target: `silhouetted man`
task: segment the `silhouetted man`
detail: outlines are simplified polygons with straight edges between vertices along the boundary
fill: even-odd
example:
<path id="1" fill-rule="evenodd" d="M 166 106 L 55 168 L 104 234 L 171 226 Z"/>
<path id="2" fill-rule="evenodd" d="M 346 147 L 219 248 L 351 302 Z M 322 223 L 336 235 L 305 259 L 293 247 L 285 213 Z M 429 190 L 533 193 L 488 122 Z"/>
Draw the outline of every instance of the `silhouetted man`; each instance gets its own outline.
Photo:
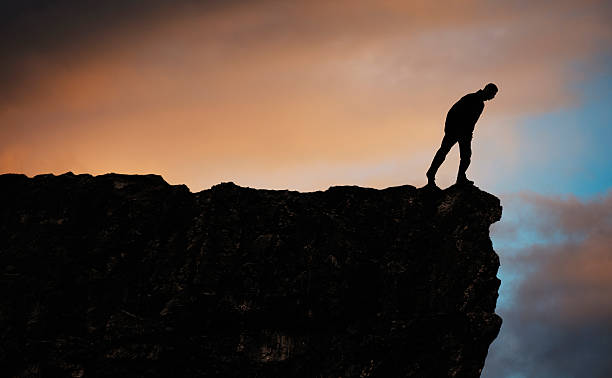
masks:
<path id="1" fill-rule="evenodd" d="M 484 108 L 484 102 L 493 99 L 498 91 L 497 85 L 489 83 L 482 89 L 464 96 L 452 106 L 447 115 L 444 129 L 445 133 L 440 147 L 435 155 L 430 167 L 426 174 L 428 181 L 428 185 L 435 185 L 435 176 L 438 169 L 445 159 L 446 156 L 455 143 L 459 143 L 460 153 L 460 161 L 457 179 L 457 184 L 473 184 L 473 181 L 468 180 L 466 176 L 466 171 L 470 164 L 471 152 L 471 143 L 474 127 Z"/>

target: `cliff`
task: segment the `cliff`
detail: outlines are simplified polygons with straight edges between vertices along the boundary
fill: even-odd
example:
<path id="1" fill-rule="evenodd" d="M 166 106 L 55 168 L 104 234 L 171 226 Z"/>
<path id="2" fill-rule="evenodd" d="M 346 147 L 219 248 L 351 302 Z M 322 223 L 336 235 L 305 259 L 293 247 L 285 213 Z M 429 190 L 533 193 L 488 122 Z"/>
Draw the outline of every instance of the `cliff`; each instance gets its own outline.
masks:
<path id="1" fill-rule="evenodd" d="M 500 281 L 495 277 L 500 263 L 488 235 L 490 225 L 501 218 L 500 200 L 474 187 L 452 187 L 445 190 L 419 189 L 407 185 L 379 190 L 350 186 L 332 187 L 325 191 L 304 193 L 282 190 L 257 190 L 224 183 L 194 194 L 184 186 L 169 186 L 161 177 L 111 174 L 95 177 L 70 173 L 59 176 L 0 175 L 0 350 L 1 376 L 131 377 L 212 376 L 237 377 L 478 377 L 490 345 L 500 330 L 501 320 L 494 312 Z"/>

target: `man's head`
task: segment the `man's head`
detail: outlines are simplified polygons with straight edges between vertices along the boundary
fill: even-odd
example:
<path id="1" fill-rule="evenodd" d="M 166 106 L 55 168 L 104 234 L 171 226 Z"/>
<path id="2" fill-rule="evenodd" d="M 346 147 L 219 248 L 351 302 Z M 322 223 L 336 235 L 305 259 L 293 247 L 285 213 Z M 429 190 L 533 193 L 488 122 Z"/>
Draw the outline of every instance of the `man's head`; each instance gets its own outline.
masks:
<path id="1" fill-rule="evenodd" d="M 493 99 L 498 91 L 498 89 L 496 85 L 492 83 L 488 83 L 481 91 L 482 92 L 483 100 L 486 101 Z"/>

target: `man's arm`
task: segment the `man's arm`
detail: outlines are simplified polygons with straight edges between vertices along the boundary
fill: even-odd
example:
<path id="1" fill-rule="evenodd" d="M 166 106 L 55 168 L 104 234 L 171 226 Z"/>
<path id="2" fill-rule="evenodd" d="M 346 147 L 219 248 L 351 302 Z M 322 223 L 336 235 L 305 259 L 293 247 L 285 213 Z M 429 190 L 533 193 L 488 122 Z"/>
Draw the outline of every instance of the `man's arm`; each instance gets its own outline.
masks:
<path id="1" fill-rule="evenodd" d="M 477 105 L 476 104 L 474 113 L 473 125 L 475 125 L 476 124 L 483 111 L 484 107 L 484 103 L 481 101 L 479 101 Z"/>
<path id="2" fill-rule="evenodd" d="M 482 113 L 484 108 L 484 102 L 478 97 L 474 94 L 469 98 L 469 102 L 465 105 L 467 105 L 466 117 L 465 122 L 470 126 L 473 132 L 474 127 Z"/>

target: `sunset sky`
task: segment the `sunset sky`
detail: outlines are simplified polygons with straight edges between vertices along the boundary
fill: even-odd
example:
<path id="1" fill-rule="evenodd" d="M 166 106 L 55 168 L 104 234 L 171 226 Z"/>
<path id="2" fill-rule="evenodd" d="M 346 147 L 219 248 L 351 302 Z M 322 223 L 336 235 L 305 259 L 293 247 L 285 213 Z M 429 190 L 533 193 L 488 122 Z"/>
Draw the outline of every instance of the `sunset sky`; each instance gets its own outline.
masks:
<path id="1" fill-rule="evenodd" d="M 501 258 L 499 314 L 505 319 L 500 335 L 490 348 L 483 377 L 605 377 L 612 369 L 612 166 L 612 4 L 608 1 L 429 1 L 361 0 L 255 1 L 3 0 L 0 6 L 0 84 L 0 173 L 24 173 L 30 176 L 42 173 L 156 173 L 172 184 L 186 184 L 194 193 L 226 180 L 256 188 L 314 191 L 341 184 L 380 188 L 408 184 L 420 187 L 426 183 L 425 173 L 441 140 L 446 112 L 460 97 L 494 81 L 501 91 L 487 104 L 474 133 L 472 165 L 467 174 L 482 189 L 501 197 L 504 210 L 502 221 L 492 227 L 494 246 Z M 437 177 L 443 188 L 455 182 L 459 151 L 454 147 Z"/>

